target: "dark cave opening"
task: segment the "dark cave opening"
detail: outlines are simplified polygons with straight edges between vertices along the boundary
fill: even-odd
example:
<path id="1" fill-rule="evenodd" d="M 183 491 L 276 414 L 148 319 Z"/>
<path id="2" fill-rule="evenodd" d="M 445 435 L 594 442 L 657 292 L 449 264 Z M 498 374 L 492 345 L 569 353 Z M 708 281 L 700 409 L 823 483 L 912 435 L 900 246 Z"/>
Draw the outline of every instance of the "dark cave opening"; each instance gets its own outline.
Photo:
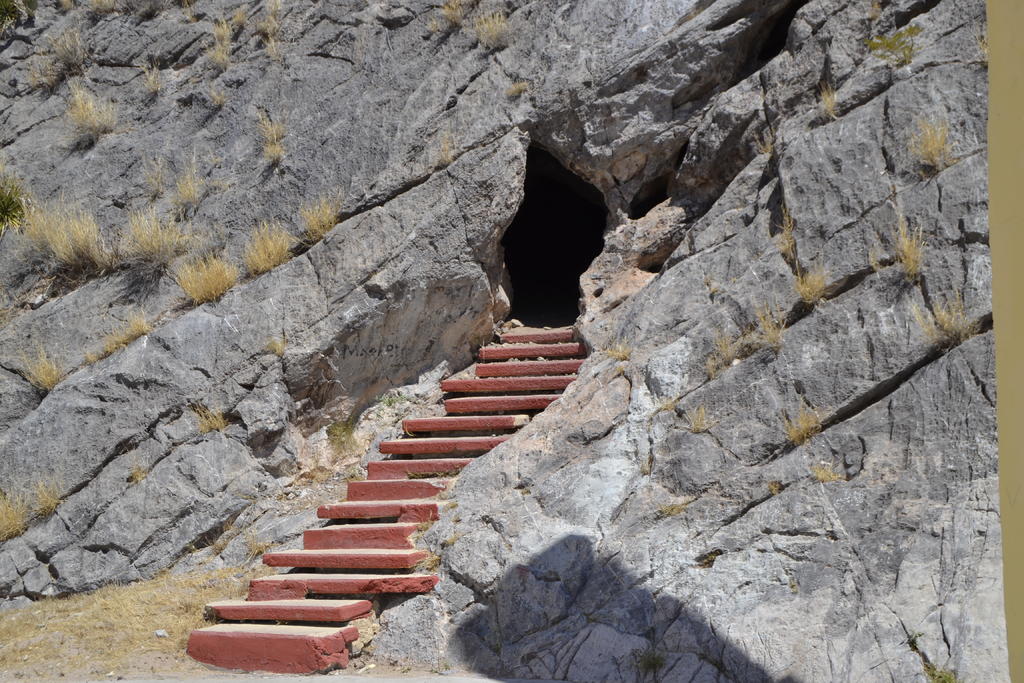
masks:
<path id="1" fill-rule="evenodd" d="M 798 10 L 805 4 L 806 0 L 797 0 L 789 5 L 775 20 L 757 56 L 758 63 L 766 63 L 781 53 L 785 49 L 790 27 Z"/>
<path id="2" fill-rule="evenodd" d="M 551 154 L 532 146 L 528 151 L 523 203 L 501 242 L 510 279 L 511 317 L 531 326 L 558 326 L 572 324 L 579 315 L 579 277 L 603 249 L 607 210 L 600 191 L 563 167 Z"/>

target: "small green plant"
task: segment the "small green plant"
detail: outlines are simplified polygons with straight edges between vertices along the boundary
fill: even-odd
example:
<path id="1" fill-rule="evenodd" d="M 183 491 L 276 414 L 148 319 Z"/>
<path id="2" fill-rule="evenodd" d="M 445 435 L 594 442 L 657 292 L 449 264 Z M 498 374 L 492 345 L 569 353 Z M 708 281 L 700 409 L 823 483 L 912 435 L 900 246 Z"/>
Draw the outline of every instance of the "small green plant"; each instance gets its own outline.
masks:
<path id="1" fill-rule="evenodd" d="M 29 9 L 23 0 L 0 0 L 0 35 L 3 35 L 9 28 L 30 15 Z"/>
<path id="2" fill-rule="evenodd" d="M 20 227 L 23 221 L 27 202 L 27 194 L 21 183 L 16 177 L 5 170 L 4 166 L 0 162 L 0 236 L 9 228 L 16 229 Z"/>
<path id="3" fill-rule="evenodd" d="M 479 43 L 486 48 L 495 49 L 508 46 L 509 28 L 507 16 L 499 11 L 479 16 L 474 20 L 474 30 Z"/>
<path id="4" fill-rule="evenodd" d="M 844 475 L 834 470 L 831 466 L 823 465 L 815 465 L 810 468 L 812 476 L 820 483 L 827 483 L 845 480 Z"/>
<path id="5" fill-rule="evenodd" d="M 813 306 L 825 297 L 827 290 L 827 271 L 819 264 L 809 271 L 798 270 L 794 283 L 794 288 L 796 292 L 805 303 Z"/>
<path id="6" fill-rule="evenodd" d="M 922 230 L 919 226 L 916 231 L 911 231 L 904 216 L 898 214 L 897 219 L 896 252 L 896 257 L 907 279 L 912 282 L 917 281 L 920 275 L 922 266 L 925 242 L 922 234 Z"/>
<path id="7" fill-rule="evenodd" d="M 24 357 L 25 368 L 23 372 L 25 379 L 42 391 L 49 392 L 64 379 L 66 373 L 59 363 L 40 347 L 36 352 L 35 357 Z"/>
<path id="8" fill-rule="evenodd" d="M 30 507 L 24 496 L 16 495 L 9 496 L 0 490 L 0 542 L 19 536 L 27 530 Z"/>
<path id="9" fill-rule="evenodd" d="M 865 41 L 867 46 L 871 53 L 897 67 L 909 65 L 917 51 L 914 40 L 923 30 L 918 26 L 907 26 L 907 27 L 888 36 L 876 36 Z"/>
<path id="10" fill-rule="evenodd" d="M 220 257 L 212 255 L 183 264 L 175 273 L 175 279 L 178 284 L 195 305 L 217 300 L 237 282 L 239 273 L 237 268 Z"/>
<path id="11" fill-rule="evenodd" d="M 665 664 L 666 660 L 664 656 L 652 648 L 644 651 L 637 656 L 636 661 L 637 668 L 640 672 L 647 673 L 653 673 L 661 669 Z"/>
<path id="12" fill-rule="evenodd" d="M 410 399 L 404 394 L 399 392 L 385 395 L 379 401 L 381 405 L 388 407 L 393 407 L 409 401 Z"/>
<path id="13" fill-rule="evenodd" d="M 810 408 L 802 398 L 795 417 L 791 419 L 788 415 L 783 415 L 783 422 L 784 430 L 789 441 L 795 445 L 802 445 L 821 431 L 822 421 L 818 412 Z"/>
<path id="14" fill-rule="evenodd" d="M 913 309 L 913 314 L 919 326 L 933 345 L 943 349 L 956 346 L 978 333 L 978 323 L 968 317 L 961 293 L 956 290 L 952 297 L 944 304 L 936 303 L 930 316 L 924 311 L 915 305 Z"/>
<path id="15" fill-rule="evenodd" d="M 944 120 L 933 120 L 919 119 L 917 123 L 917 130 L 910 140 L 908 147 L 909 151 L 917 160 L 924 170 L 924 175 L 933 175 L 946 168 L 953 163 L 954 159 L 952 148 L 949 138 L 949 130 L 948 123 Z"/>
<path id="16" fill-rule="evenodd" d="M 228 421 L 223 411 L 219 409 L 212 409 L 208 408 L 202 404 L 195 404 L 191 407 L 198 420 L 198 428 L 201 434 L 205 434 L 214 431 L 222 431 L 228 427 Z"/>
<path id="17" fill-rule="evenodd" d="M 960 683 L 960 680 L 953 671 L 935 666 L 931 663 L 924 663 L 924 671 L 930 683 Z"/>
<path id="18" fill-rule="evenodd" d="M 278 224 L 273 222 L 262 221 L 252 236 L 244 251 L 243 258 L 249 272 L 255 276 L 269 271 L 288 260 L 291 256 L 291 247 L 296 242 L 295 238 Z"/>

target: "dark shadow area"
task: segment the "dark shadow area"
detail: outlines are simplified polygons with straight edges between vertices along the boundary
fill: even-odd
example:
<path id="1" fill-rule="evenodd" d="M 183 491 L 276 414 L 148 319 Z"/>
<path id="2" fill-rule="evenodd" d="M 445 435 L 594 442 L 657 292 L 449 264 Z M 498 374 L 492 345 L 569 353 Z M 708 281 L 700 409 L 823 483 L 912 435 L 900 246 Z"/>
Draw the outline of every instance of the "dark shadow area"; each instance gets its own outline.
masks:
<path id="1" fill-rule="evenodd" d="M 467 612 L 467 617 L 457 628 L 452 644 L 474 671 L 491 675 L 586 682 L 619 681 L 625 683 L 715 681 L 797 683 L 793 677 L 775 678 L 674 597 L 663 593 L 656 595 L 639 586 L 643 579 L 614 558 L 595 555 L 591 539 L 573 534 L 559 540 L 527 563 L 510 569 L 486 595 L 476 594 L 481 607 Z M 716 556 L 708 556 L 703 566 L 712 567 Z"/>
<path id="2" fill-rule="evenodd" d="M 531 147 L 528 152 L 523 201 L 515 218 L 501 241 L 511 281 L 511 316 L 530 326 L 555 326 L 572 324 L 579 315 L 579 277 L 602 250 L 607 211 L 600 192 L 563 167 L 554 157 L 539 148 Z"/>
<path id="3" fill-rule="evenodd" d="M 805 4 L 806 0 L 797 0 L 789 5 L 773 22 L 757 57 L 758 62 L 763 65 L 781 53 L 786 46 L 790 27 L 798 10 Z"/>

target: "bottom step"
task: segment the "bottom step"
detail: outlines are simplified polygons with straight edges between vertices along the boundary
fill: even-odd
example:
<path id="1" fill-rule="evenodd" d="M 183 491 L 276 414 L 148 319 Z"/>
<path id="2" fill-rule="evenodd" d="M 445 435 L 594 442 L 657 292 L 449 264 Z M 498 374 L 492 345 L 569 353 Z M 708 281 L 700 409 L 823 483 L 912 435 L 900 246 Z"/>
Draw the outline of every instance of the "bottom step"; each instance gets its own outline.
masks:
<path id="1" fill-rule="evenodd" d="M 222 668 L 279 673 L 306 673 L 323 672 L 346 666 L 349 658 L 347 644 L 359 638 L 358 630 L 354 625 L 340 628 L 282 625 L 241 624 L 221 624 L 193 631 L 188 639 L 187 654 L 201 662 Z"/>

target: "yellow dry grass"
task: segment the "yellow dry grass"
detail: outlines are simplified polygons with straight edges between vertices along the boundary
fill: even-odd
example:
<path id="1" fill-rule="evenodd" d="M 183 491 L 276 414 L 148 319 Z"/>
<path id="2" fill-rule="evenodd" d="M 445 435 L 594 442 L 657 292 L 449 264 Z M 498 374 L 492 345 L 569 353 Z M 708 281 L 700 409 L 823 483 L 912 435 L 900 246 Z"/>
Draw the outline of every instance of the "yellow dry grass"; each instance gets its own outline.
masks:
<path id="1" fill-rule="evenodd" d="M 286 134 L 285 124 L 280 121 L 274 121 L 265 112 L 259 112 L 257 126 L 262 142 L 262 151 L 264 158 L 272 164 L 278 164 L 283 158 L 285 151 L 283 140 Z"/>
<path id="2" fill-rule="evenodd" d="M 122 239 L 121 252 L 127 259 L 162 267 L 169 265 L 176 257 L 186 252 L 193 238 L 172 221 L 160 220 L 154 208 L 130 213 L 129 227 Z"/>
<path id="3" fill-rule="evenodd" d="M 271 549 L 276 544 L 272 541 L 260 539 L 254 530 L 251 529 L 246 532 L 245 537 L 247 552 L 247 560 L 250 562 L 260 557 Z"/>
<path id="4" fill-rule="evenodd" d="M 232 36 L 232 28 L 226 20 L 220 19 L 214 22 L 213 30 L 214 42 L 212 46 L 205 52 L 210 61 L 219 71 L 223 71 L 230 67 L 231 63 L 231 56 L 232 48 L 231 44 Z"/>
<path id="5" fill-rule="evenodd" d="M 26 498 L 22 495 L 8 495 L 0 490 L 0 542 L 2 542 L 21 535 L 27 528 L 30 511 L 30 506 Z M 3 648 L 0 648 L 0 663 L 3 659 Z M 2 632 L 2 625 L 5 620 L 0 620 L 0 632 Z M 0 666 L 0 671 L 4 667 Z"/>
<path id="6" fill-rule="evenodd" d="M 125 323 L 104 337 L 102 354 L 98 354 L 89 360 L 95 361 L 107 356 L 127 346 L 137 339 L 151 332 L 153 328 L 146 318 L 143 312 L 140 311 L 131 315 Z"/>
<path id="7" fill-rule="evenodd" d="M 506 91 L 506 95 L 510 97 L 519 97 L 529 89 L 529 81 L 517 81 L 509 86 Z"/>
<path id="8" fill-rule="evenodd" d="M 813 305 L 820 301 L 825 295 L 827 291 L 827 272 L 823 266 L 819 265 L 808 271 L 798 271 L 794 283 L 794 288 L 796 292 L 805 303 Z"/>
<path id="9" fill-rule="evenodd" d="M 770 494 L 774 496 L 777 495 L 783 491 L 784 487 L 782 482 L 777 480 L 772 480 L 767 483 L 767 488 Z"/>
<path id="10" fill-rule="evenodd" d="M 908 147 L 910 152 L 922 166 L 927 174 L 934 174 L 948 167 L 954 160 L 951 143 L 949 139 L 949 130 L 948 123 L 944 120 L 934 120 L 920 119 L 917 123 L 917 130 L 911 138 Z"/>
<path id="11" fill-rule="evenodd" d="M 836 92 L 830 84 L 826 83 L 822 83 L 819 89 L 822 109 L 827 116 L 833 120 L 837 119 L 837 103 Z"/>
<path id="12" fill-rule="evenodd" d="M 318 242 L 336 225 L 341 206 L 341 202 L 336 197 L 322 197 L 311 203 L 300 208 L 300 215 L 305 227 L 305 239 L 309 244 Z"/>
<path id="13" fill-rule="evenodd" d="M 35 499 L 33 507 L 34 513 L 41 517 L 48 517 L 57 509 L 61 502 L 60 488 L 56 482 L 52 481 L 39 481 L 34 487 L 34 495 Z"/>
<path id="14" fill-rule="evenodd" d="M 143 85 L 147 92 L 153 95 L 158 94 L 162 87 L 161 73 L 158 67 L 154 65 L 150 65 L 140 67 L 143 73 Z"/>
<path id="15" fill-rule="evenodd" d="M 60 364 L 43 349 L 38 348 L 34 357 L 26 356 L 23 360 L 25 366 L 23 373 L 25 379 L 38 388 L 46 392 L 50 391 L 65 378 L 66 373 Z"/>
<path id="16" fill-rule="evenodd" d="M 225 416 L 223 411 L 219 409 L 211 409 L 201 404 L 196 404 L 191 407 L 198 420 L 198 426 L 200 433 L 204 434 L 213 431 L 223 431 L 228 425 L 228 421 Z"/>
<path id="17" fill-rule="evenodd" d="M 185 293 L 196 305 L 216 300 L 231 288 L 238 281 L 239 269 L 222 258 L 211 255 L 182 265 L 175 274 L 175 280 Z"/>
<path id="18" fill-rule="evenodd" d="M 676 516 L 684 512 L 690 503 L 689 501 L 687 502 L 681 502 L 659 505 L 657 512 L 657 516 L 663 518 Z"/>
<path id="19" fill-rule="evenodd" d="M 603 353 L 607 356 L 618 361 L 627 361 L 630 359 L 632 351 L 631 347 L 627 344 L 623 342 L 617 342 L 604 349 Z"/>
<path id="20" fill-rule="evenodd" d="M 232 15 L 230 22 L 232 27 L 236 30 L 243 28 L 247 20 L 248 16 L 247 11 L 245 6 L 239 6 Z"/>
<path id="21" fill-rule="evenodd" d="M 946 303 L 935 303 L 931 316 L 915 305 L 913 309 L 913 314 L 918 324 L 931 343 L 940 348 L 948 348 L 961 343 L 978 333 L 979 326 L 977 321 L 970 319 L 967 314 L 961 293 L 957 290 Z"/>
<path id="22" fill-rule="evenodd" d="M 688 428 L 691 433 L 703 433 L 708 431 L 713 425 L 707 414 L 706 407 L 702 404 L 695 408 L 687 409 L 686 414 L 687 424 Z"/>
<path id="23" fill-rule="evenodd" d="M 824 465 L 815 465 L 810 467 L 811 474 L 819 483 L 826 483 L 845 480 L 845 476 L 836 471 L 831 467 Z"/>
<path id="24" fill-rule="evenodd" d="M 508 20 L 505 14 L 501 12 L 493 12 L 476 17 L 474 24 L 474 31 L 480 44 L 489 49 L 494 49 L 504 47 L 508 44 L 509 32 Z"/>
<path id="25" fill-rule="evenodd" d="M 277 223 L 264 221 L 259 224 L 246 247 L 243 256 L 246 267 L 251 274 L 258 275 L 269 271 L 288 260 L 291 256 L 291 247 L 296 242 L 295 238 Z"/>
<path id="26" fill-rule="evenodd" d="M 198 206 L 205 183 L 199 176 L 195 161 L 194 159 L 182 169 L 175 181 L 175 190 L 172 202 L 178 212 L 179 216 L 183 216 Z"/>
<path id="27" fill-rule="evenodd" d="M 128 481 L 133 484 L 141 482 L 146 478 L 148 471 L 140 461 L 136 460 L 133 464 L 128 477 Z"/>
<path id="28" fill-rule="evenodd" d="M 796 256 L 796 244 L 794 235 L 795 223 L 787 206 L 782 206 L 782 221 L 780 225 L 780 232 L 775 239 L 780 252 L 786 259 L 793 261 Z"/>
<path id="29" fill-rule="evenodd" d="M 922 234 L 922 230 L 919 226 L 916 231 L 911 231 L 904 216 L 900 215 L 897 218 L 896 256 L 907 279 L 914 282 L 919 278 L 924 258 L 924 248 L 925 242 Z"/>
<path id="30" fill-rule="evenodd" d="M 757 336 L 762 345 L 768 345 L 777 351 L 782 348 L 783 334 L 785 327 L 785 316 L 783 311 L 777 307 L 765 303 L 757 309 L 755 314 L 758 321 L 758 331 Z"/>
<path id="31" fill-rule="evenodd" d="M 283 357 L 287 344 L 286 338 L 281 337 L 279 338 L 275 338 L 267 343 L 266 348 L 268 350 L 280 357 Z"/>
<path id="32" fill-rule="evenodd" d="M 126 585 L 110 585 L 89 593 L 63 598 L 47 598 L 18 610 L 7 611 L 0 623 L 0 670 L 9 675 L 31 678 L 81 677 L 102 678 L 110 672 L 125 673 L 132 671 L 152 675 L 153 662 L 165 662 L 172 668 L 195 666 L 183 651 L 189 634 L 194 629 L 204 626 L 204 604 L 213 600 L 243 596 L 248 579 L 273 572 L 268 567 L 255 570 L 228 568 L 174 575 L 167 573 L 150 580 Z M 154 637 L 157 629 L 166 630 L 169 638 Z"/>
<path id="33" fill-rule="evenodd" d="M 446 0 L 442 5 L 440 9 L 443 16 L 451 25 L 456 26 L 461 25 L 465 15 L 466 9 L 464 0 Z"/>
<path id="34" fill-rule="evenodd" d="M 116 0 L 89 0 L 89 8 L 93 13 L 100 14 L 108 14 L 116 12 Z"/>
<path id="35" fill-rule="evenodd" d="M 29 82 L 32 87 L 53 90 L 65 79 L 73 75 L 80 75 L 84 70 L 84 63 L 88 56 L 88 52 L 85 47 L 79 31 L 75 27 L 64 31 L 48 41 L 48 58 L 30 67 Z"/>
<path id="36" fill-rule="evenodd" d="M 795 417 L 791 419 L 788 415 L 783 415 L 783 422 L 784 430 L 789 441 L 795 445 L 801 445 L 806 442 L 821 431 L 822 421 L 817 411 L 810 408 L 802 399 Z"/>
<path id="37" fill-rule="evenodd" d="M 150 200 L 156 199 L 163 194 L 166 177 L 166 167 L 164 161 L 159 159 L 144 159 L 142 166 L 142 170 L 143 182 L 148 191 L 148 195 Z"/>
<path id="38" fill-rule="evenodd" d="M 81 146 L 90 146 L 96 143 L 102 135 L 112 132 L 116 126 L 117 118 L 115 105 L 111 101 L 97 97 L 88 92 L 81 83 L 72 83 L 65 113 L 73 131 L 75 144 Z"/>
<path id="39" fill-rule="evenodd" d="M 281 4 L 280 0 L 268 0 L 265 4 L 265 15 L 257 22 L 256 29 L 256 33 L 268 47 L 272 44 L 276 44 L 280 29 L 280 16 Z"/>
<path id="40" fill-rule="evenodd" d="M 441 561 L 441 557 L 435 554 L 431 553 L 417 563 L 415 569 L 420 572 L 434 572 L 440 565 Z"/>
<path id="41" fill-rule="evenodd" d="M 757 152 L 761 155 L 766 155 L 771 156 L 774 152 L 775 137 L 774 133 L 770 128 L 765 132 L 757 136 L 755 140 L 755 145 Z"/>
<path id="42" fill-rule="evenodd" d="M 102 242 L 99 227 L 93 216 L 85 211 L 59 200 L 50 204 L 32 205 L 25 214 L 22 231 L 37 251 L 57 262 L 69 274 L 93 274 L 101 272 L 113 265 L 115 259 Z"/>
<path id="43" fill-rule="evenodd" d="M 211 86 L 208 93 L 211 104 L 218 109 L 222 108 L 227 103 L 227 95 L 224 90 Z"/>

